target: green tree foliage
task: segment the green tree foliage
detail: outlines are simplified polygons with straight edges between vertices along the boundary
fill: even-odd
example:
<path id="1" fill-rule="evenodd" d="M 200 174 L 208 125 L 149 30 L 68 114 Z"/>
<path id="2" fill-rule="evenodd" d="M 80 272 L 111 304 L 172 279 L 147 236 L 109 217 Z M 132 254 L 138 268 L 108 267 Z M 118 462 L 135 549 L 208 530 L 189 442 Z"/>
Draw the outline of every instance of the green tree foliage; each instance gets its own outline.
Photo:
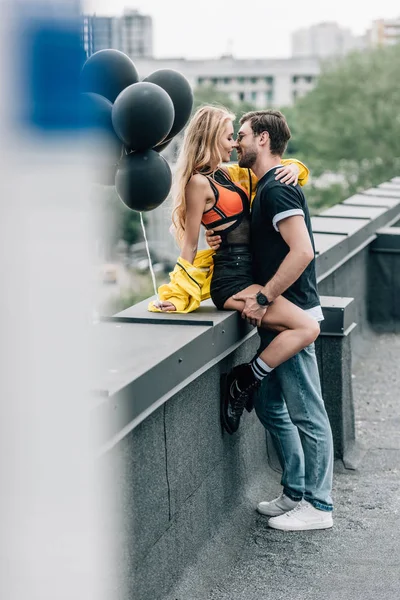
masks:
<path id="1" fill-rule="evenodd" d="M 330 191 L 328 186 L 311 189 L 311 194 L 320 206 L 339 201 L 356 192 L 386 181 L 400 172 L 400 88 L 398 75 L 400 66 L 400 45 L 352 54 L 341 60 L 326 64 L 315 88 L 303 98 L 296 103 L 293 113 L 288 120 L 294 132 L 293 147 L 312 171 L 312 175 L 317 177 L 324 173 L 331 172 L 342 178 L 342 182 L 335 183 Z M 292 117 L 294 125 L 289 121 Z"/>

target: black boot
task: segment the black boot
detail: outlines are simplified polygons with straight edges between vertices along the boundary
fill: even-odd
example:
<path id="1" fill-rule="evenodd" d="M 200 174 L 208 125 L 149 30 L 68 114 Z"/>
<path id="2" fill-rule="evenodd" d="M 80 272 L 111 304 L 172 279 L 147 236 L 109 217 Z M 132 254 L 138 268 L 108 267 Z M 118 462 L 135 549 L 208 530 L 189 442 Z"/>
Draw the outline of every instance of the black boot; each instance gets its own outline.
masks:
<path id="1" fill-rule="evenodd" d="M 241 417 L 245 408 L 250 412 L 254 406 L 252 400 L 254 391 L 259 387 L 260 383 L 254 376 L 249 364 L 242 364 L 235 367 L 228 373 L 221 376 L 221 422 L 224 429 L 230 434 L 236 432 L 239 426 Z"/>

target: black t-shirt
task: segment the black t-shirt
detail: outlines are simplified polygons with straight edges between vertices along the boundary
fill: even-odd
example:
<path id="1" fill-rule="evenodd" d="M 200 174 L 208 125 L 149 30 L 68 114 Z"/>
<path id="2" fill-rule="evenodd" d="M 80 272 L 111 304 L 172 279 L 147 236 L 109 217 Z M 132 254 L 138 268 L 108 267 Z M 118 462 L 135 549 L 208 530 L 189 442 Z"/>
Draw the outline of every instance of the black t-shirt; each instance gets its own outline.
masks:
<path id="1" fill-rule="evenodd" d="M 251 235 L 255 282 L 264 286 L 274 275 L 289 251 L 289 247 L 284 240 L 279 232 L 279 221 L 290 216 L 299 215 L 304 216 L 306 226 L 308 230 L 314 252 L 315 248 L 309 212 L 305 197 L 300 186 L 287 185 L 275 179 L 275 167 L 260 179 L 257 186 L 257 192 L 252 205 L 251 224 Z M 317 288 L 314 258 L 306 268 L 295 283 L 284 292 L 283 296 L 304 310 L 312 308 L 320 304 Z"/>

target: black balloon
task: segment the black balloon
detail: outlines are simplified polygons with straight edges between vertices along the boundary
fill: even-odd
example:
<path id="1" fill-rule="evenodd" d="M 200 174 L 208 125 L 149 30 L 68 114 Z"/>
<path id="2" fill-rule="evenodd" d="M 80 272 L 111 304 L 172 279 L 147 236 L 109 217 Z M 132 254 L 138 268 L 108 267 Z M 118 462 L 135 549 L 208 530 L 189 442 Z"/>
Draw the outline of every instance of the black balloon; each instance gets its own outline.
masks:
<path id="1" fill-rule="evenodd" d="M 163 157 L 153 150 L 147 150 L 143 152 L 134 152 L 128 155 L 124 156 L 120 163 L 115 179 L 116 190 L 123 203 L 129 208 L 139 212 L 152 210 L 158 207 L 167 197 L 171 189 L 172 177 L 171 171 L 167 162 Z"/>
<path id="2" fill-rule="evenodd" d="M 112 103 L 104 97 L 95 93 L 83 93 L 80 97 L 80 103 L 81 121 L 85 128 L 94 129 L 107 134 L 117 147 L 120 155 L 122 144 L 114 130 L 112 122 Z"/>
<path id="3" fill-rule="evenodd" d="M 121 92 L 113 105 L 112 120 L 115 131 L 125 146 L 135 151 L 149 149 L 156 145 L 164 140 L 171 128 L 174 120 L 174 109 L 172 101 L 168 94 L 160 86 L 147 82 L 141 82 L 130 86 Z"/>
<path id="4" fill-rule="evenodd" d="M 126 54 L 114 49 L 105 49 L 97 52 L 90 56 L 83 66 L 81 74 L 81 86 L 83 92 L 91 92 L 99 94 L 114 102 L 118 95 L 127 87 L 139 81 L 139 76 L 133 61 Z"/>
<path id="5" fill-rule="evenodd" d="M 161 152 L 169 146 L 172 141 L 173 138 L 170 139 L 166 141 L 164 141 L 153 148 L 156 152 Z"/>
<path id="6" fill-rule="evenodd" d="M 193 105 L 193 93 L 190 85 L 187 79 L 179 72 L 171 69 L 161 69 L 156 71 L 144 79 L 145 82 L 151 82 L 158 85 L 164 89 L 171 98 L 174 106 L 175 114 L 174 122 L 171 129 L 166 138 L 168 141 L 184 128 L 190 117 Z"/>
<path id="7" fill-rule="evenodd" d="M 89 148 L 91 152 L 91 162 L 95 169 L 95 173 L 96 181 L 105 185 L 114 185 L 115 176 L 118 162 L 122 153 L 122 144 L 115 132 L 112 123 L 112 104 L 109 100 L 102 96 L 94 93 L 85 93 L 80 95 L 80 109 L 81 125 L 92 133 L 100 133 L 100 140 L 93 140 Z"/>

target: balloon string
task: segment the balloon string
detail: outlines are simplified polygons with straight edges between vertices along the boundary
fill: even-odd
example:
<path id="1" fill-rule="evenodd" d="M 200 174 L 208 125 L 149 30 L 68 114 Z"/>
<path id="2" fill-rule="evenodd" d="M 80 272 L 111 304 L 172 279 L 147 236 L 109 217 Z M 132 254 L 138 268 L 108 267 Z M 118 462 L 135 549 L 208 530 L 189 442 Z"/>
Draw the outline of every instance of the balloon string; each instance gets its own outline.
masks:
<path id="1" fill-rule="evenodd" d="M 151 258 L 150 253 L 149 246 L 147 238 L 142 212 L 140 212 L 140 220 L 143 232 L 145 243 L 147 253 L 152 280 L 153 284 L 154 292 L 156 296 L 157 300 L 157 304 L 158 303 L 160 302 L 157 291 L 157 287 L 156 280 L 154 272 Z"/>

